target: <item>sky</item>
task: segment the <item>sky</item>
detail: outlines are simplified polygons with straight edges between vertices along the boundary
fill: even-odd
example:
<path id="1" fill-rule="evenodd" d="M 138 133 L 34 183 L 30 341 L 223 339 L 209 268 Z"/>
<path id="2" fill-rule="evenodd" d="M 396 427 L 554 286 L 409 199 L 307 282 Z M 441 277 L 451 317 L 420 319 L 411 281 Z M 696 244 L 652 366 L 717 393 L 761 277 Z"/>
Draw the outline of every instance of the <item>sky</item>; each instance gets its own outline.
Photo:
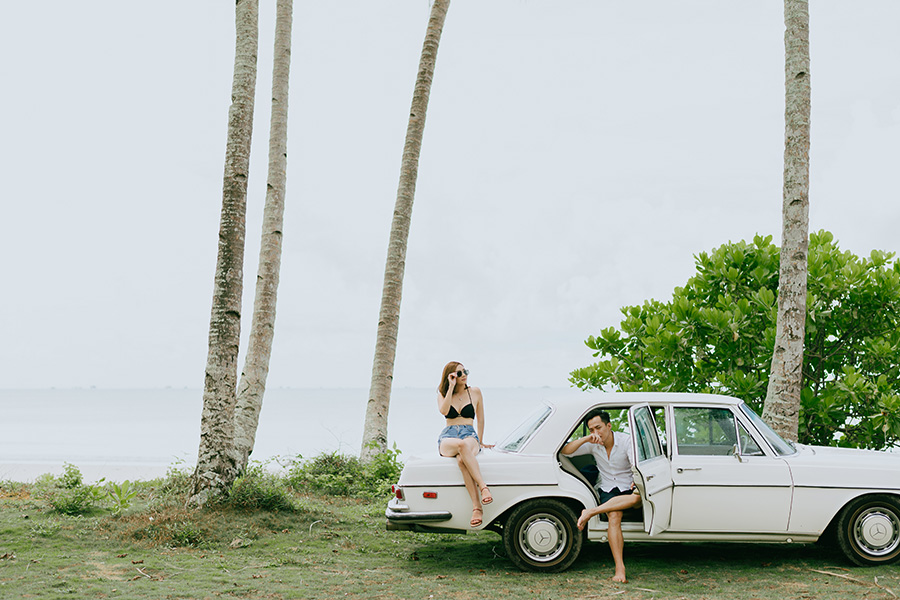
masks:
<path id="1" fill-rule="evenodd" d="M 784 123 L 784 27 L 781 1 L 453 0 L 445 23 L 427 116 L 407 257 L 394 387 L 436 387 L 444 363 L 459 359 L 471 370 L 470 382 L 481 387 L 566 387 L 569 371 L 593 362 L 584 339 L 620 322 L 620 307 L 669 297 L 694 271 L 694 254 L 760 233 L 780 243 Z M 0 297 L 0 388 L 112 388 L 203 387 L 234 52 L 234 3 L 207 0 L 10 2 L 0 23 L 2 133 L 0 151 L 3 179 L 0 249 L 4 293 Z M 269 387 L 367 387 L 370 380 L 383 273 L 408 113 L 430 5 L 426 0 L 295 2 L 283 258 Z M 811 6 L 811 143 L 810 230 L 829 229 L 847 251 L 899 250 L 900 70 L 899 2 L 892 0 L 816 0 Z M 260 10 L 259 70 L 248 204 L 243 334 L 249 333 L 265 185 L 275 1 L 263 0 Z"/>

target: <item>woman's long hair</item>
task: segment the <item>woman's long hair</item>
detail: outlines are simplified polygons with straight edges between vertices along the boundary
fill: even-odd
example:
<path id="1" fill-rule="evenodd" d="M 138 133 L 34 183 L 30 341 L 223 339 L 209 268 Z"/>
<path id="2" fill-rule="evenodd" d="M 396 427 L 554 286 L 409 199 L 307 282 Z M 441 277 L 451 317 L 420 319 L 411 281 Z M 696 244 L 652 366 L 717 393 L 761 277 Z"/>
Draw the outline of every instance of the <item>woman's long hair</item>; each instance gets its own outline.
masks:
<path id="1" fill-rule="evenodd" d="M 438 387 L 438 391 L 442 397 L 445 396 L 449 388 L 449 384 L 448 377 L 451 372 L 456 371 L 458 367 L 461 363 L 457 361 L 451 361 L 444 367 L 441 381 Z"/>

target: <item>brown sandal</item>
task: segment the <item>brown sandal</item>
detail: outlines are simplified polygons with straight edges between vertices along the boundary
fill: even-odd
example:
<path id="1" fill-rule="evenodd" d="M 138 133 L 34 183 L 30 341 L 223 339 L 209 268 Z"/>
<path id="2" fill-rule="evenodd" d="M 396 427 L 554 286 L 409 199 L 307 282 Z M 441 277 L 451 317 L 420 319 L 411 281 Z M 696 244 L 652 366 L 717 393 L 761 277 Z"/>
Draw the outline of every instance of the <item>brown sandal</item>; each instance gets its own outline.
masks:
<path id="1" fill-rule="evenodd" d="M 477 513 L 481 513 L 483 516 L 483 510 L 480 508 L 474 508 L 473 511 L 473 516 L 469 524 L 473 527 L 477 527 L 483 523 L 483 518 L 474 516 Z"/>
<path id="2" fill-rule="evenodd" d="M 482 496 L 481 497 L 481 501 L 483 505 L 487 505 L 491 503 L 493 499 L 488 486 L 483 486 L 481 489 Z M 485 498 L 485 491 L 487 491 L 487 495 Z"/>

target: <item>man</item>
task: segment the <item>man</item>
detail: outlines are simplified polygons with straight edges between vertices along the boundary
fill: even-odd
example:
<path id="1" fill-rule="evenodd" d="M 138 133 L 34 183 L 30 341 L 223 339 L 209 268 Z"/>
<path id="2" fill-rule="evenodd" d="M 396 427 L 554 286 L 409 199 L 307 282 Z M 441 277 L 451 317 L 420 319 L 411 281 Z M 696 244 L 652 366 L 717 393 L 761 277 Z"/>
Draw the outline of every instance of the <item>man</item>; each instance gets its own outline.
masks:
<path id="1" fill-rule="evenodd" d="M 630 436 L 620 432 L 614 432 L 610 425 L 610 416 L 606 411 L 595 409 L 587 413 L 586 422 L 590 434 L 565 445 L 562 450 L 563 455 L 572 456 L 590 454 L 594 456 L 600 476 L 599 490 L 600 494 L 600 505 L 594 508 L 584 510 L 577 522 L 578 529 L 583 530 L 591 517 L 603 513 L 608 515 L 608 538 L 615 565 L 615 574 L 612 581 L 626 582 L 625 570 L 623 558 L 624 541 L 621 526 L 623 511 L 629 508 L 640 506 L 640 497 L 634 488 L 632 470 L 634 463 L 633 449 Z"/>

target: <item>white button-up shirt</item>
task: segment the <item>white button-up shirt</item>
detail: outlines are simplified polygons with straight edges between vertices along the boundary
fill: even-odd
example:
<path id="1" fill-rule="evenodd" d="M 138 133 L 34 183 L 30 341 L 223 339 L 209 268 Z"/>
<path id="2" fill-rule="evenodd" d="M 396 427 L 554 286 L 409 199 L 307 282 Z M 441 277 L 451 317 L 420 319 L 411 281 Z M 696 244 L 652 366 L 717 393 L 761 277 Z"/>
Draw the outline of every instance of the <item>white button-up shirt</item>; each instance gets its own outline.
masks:
<path id="1" fill-rule="evenodd" d="M 593 454 L 600 474 L 598 487 L 604 492 L 608 492 L 615 488 L 625 491 L 630 490 L 633 483 L 632 469 L 634 464 L 634 455 L 630 435 L 619 432 L 612 432 L 614 437 L 613 447 L 609 453 L 604 445 L 586 442 L 568 456 L 575 456 Z"/>

